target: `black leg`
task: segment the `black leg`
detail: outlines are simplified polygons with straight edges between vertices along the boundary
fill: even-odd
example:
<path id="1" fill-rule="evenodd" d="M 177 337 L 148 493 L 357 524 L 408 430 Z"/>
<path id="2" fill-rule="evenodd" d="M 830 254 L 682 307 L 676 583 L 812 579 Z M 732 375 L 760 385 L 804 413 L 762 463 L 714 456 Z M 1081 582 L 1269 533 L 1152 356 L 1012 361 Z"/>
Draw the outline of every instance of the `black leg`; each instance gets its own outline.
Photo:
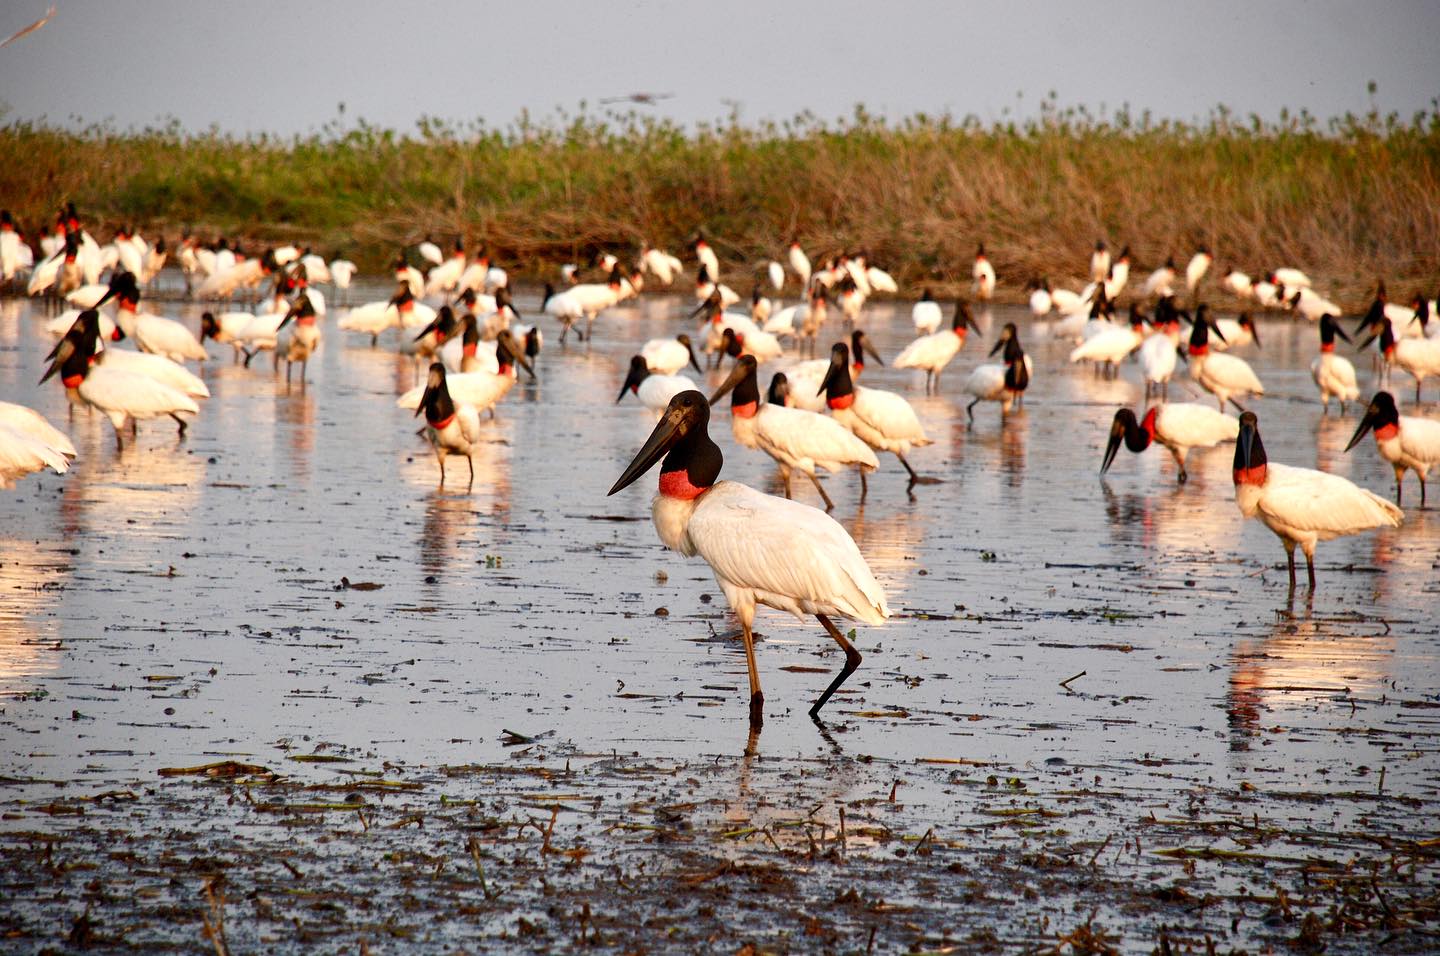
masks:
<path id="1" fill-rule="evenodd" d="M 817 618 L 829 634 L 840 646 L 845 654 L 845 663 L 839 673 L 809 711 L 811 718 L 817 720 L 820 711 L 833 694 L 858 667 L 862 660 L 861 655 L 824 614 L 816 614 Z"/>
<path id="2" fill-rule="evenodd" d="M 895 454 L 897 458 L 906 469 L 910 476 L 910 480 L 909 484 L 912 486 L 920 480 L 918 475 L 913 468 L 909 465 L 907 460 L 900 453 L 896 452 Z"/>
<path id="3" fill-rule="evenodd" d="M 826 492 L 818 478 L 814 473 L 806 473 L 825 502 L 827 512 L 833 510 L 834 504 Z M 787 498 L 789 497 L 788 490 L 788 472 L 787 475 Z"/>

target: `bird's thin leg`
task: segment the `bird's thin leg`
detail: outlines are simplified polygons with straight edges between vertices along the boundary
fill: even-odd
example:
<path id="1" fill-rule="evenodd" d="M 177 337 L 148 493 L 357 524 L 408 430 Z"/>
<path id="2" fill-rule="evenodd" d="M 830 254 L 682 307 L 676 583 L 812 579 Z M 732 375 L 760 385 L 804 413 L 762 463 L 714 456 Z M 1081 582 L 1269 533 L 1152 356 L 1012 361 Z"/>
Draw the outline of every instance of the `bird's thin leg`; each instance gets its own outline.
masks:
<path id="1" fill-rule="evenodd" d="M 860 500 L 860 504 L 863 505 L 866 499 L 868 492 L 868 483 L 866 473 L 863 466 L 858 468 L 859 472 L 862 489 Z"/>
<path id="2" fill-rule="evenodd" d="M 445 481 L 445 454 L 437 445 L 436 452 L 440 470 L 440 477 L 439 488 L 443 489 Z"/>
<path id="3" fill-rule="evenodd" d="M 806 473 L 814 485 L 820 495 L 825 502 L 827 511 L 833 510 L 834 504 L 826 492 L 818 478 L 814 473 Z"/>
<path id="4" fill-rule="evenodd" d="M 1417 477 L 1419 478 L 1421 489 L 1421 508 L 1424 509 L 1426 502 L 1426 486 L 1425 475 L 1422 473 L 1417 471 Z"/>
<path id="5" fill-rule="evenodd" d="M 1422 380 L 1417 378 L 1416 383 L 1416 394 L 1415 403 L 1417 406 L 1421 404 L 1421 388 Z"/>
<path id="6" fill-rule="evenodd" d="M 980 400 L 978 397 L 966 406 L 967 413 L 967 419 L 973 422 L 973 408 Z"/>
<path id="7" fill-rule="evenodd" d="M 858 667 L 862 660 L 861 655 L 825 614 L 817 614 L 816 617 L 831 637 L 838 643 L 845 654 L 845 663 L 840 671 L 809 711 L 810 716 L 817 721 L 819 712 L 834 693 Z"/>
<path id="8" fill-rule="evenodd" d="M 1396 502 L 1397 506 L 1402 506 L 1403 476 L 1403 470 L 1396 469 Z M 1422 480 L 1422 495 L 1424 489 Z"/>
<path id="9" fill-rule="evenodd" d="M 188 428 L 187 422 L 172 412 L 171 416 L 178 424 L 178 435 L 182 438 L 184 437 Z"/>
<path id="10" fill-rule="evenodd" d="M 1178 478 L 1179 483 L 1183 484 L 1189 479 L 1185 467 L 1185 460 L 1179 452 L 1172 449 L 1172 455 L 1179 469 Z"/>
<path id="11" fill-rule="evenodd" d="M 754 652 L 754 642 L 748 615 L 741 613 L 742 637 L 746 654 L 751 695 L 749 707 L 749 718 L 751 726 L 758 728 L 763 724 L 763 709 L 764 697 L 760 685 Z"/>
<path id="12" fill-rule="evenodd" d="M 791 477 L 791 472 L 788 467 L 782 466 L 781 471 L 784 486 L 785 496 L 788 500 L 792 498 Z"/>
<path id="13" fill-rule="evenodd" d="M 467 456 L 467 463 L 469 466 L 469 482 L 466 490 L 473 489 L 474 476 L 473 453 L 469 453 Z"/>
<path id="14" fill-rule="evenodd" d="M 1316 586 L 1313 555 L 1313 547 L 1308 547 L 1304 549 L 1307 565 L 1308 584 L 1309 590 L 1313 592 Z"/>
<path id="15" fill-rule="evenodd" d="M 1290 588 L 1293 590 L 1296 583 L 1294 548 L 1294 544 L 1288 541 L 1285 544 L 1287 555 Z"/>
<path id="16" fill-rule="evenodd" d="M 920 477 L 908 463 L 904 456 L 897 452 L 895 454 L 897 458 L 906 469 L 910 476 L 910 480 L 909 484 L 912 486 L 918 482 Z"/>
<path id="17" fill-rule="evenodd" d="M 1231 396 L 1228 400 L 1240 413 L 1245 414 L 1246 409 L 1242 406 Z M 1224 407 L 1224 403 L 1222 400 L 1221 405 L 1221 410 L 1223 413 Z"/>
<path id="18" fill-rule="evenodd" d="M 377 347 L 378 343 L 378 334 L 372 334 L 372 341 L 371 345 L 372 349 Z"/>

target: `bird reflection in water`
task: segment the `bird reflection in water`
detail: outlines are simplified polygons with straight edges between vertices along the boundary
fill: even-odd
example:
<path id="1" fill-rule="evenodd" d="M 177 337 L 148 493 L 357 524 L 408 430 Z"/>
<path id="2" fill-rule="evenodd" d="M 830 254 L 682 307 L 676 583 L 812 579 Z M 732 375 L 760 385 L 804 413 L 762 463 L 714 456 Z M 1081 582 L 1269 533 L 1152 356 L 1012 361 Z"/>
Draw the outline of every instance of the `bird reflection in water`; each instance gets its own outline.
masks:
<path id="1" fill-rule="evenodd" d="M 1262 636 L 1237 639 L 1231 650 L 1226 705 L 1232 752 L 1249 751 L 1253 741 L 1268 729 L 1284 728 L 1308 718 L 1328 721 L 1327 707 L 1342 706 L 1337 699 L 1377 697 L 1382 695 L 1394 664 L 1395 634 L 1380 633 L 1378 622 L 1345 612 L 1332 616 L 1315 616 L 1312 594 L 1303 596 L 1299 607 L 1292 591 L 1285 608 L 1276 612 L 1275 621 Z"/>
<path id="2" fill-rule="evenodd" d="M 1323 416 L 1318 419 L 1316 430 L 1316 469 L 1352 479 L 1351 471 L 1354 458 L 1343 453 L 1354 430 L 1353 422 L 1341 416 Z"/>
<path id="3" fill-rule="evenodd" d="M 287 431 L 286 444 L 290 453 L 286 466 L 297 485 L 309 487 L 315 436 L 315 402 L 313 396 L 303 388 L 292 393 L 276 395 L 275 421 Z"/>

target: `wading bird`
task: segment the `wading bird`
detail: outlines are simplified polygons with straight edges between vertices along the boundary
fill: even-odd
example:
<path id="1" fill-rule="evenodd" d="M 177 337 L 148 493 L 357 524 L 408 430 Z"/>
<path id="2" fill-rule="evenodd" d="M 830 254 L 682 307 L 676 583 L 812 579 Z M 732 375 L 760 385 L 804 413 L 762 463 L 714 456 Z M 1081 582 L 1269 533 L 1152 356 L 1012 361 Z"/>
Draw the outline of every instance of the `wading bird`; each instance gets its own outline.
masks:
<path id="1" fill-rule="evenodd" d="M 993 296 L 996 286 L 996 273 L 986 254 L 983 242 L 978 248 L 972 270 L 972 276 L 976 298 L 982 301 L 989 301 Z"/>
<path id="2" fill-rule="evenodd" d="M 443 364 L 437 362 L 430 365 L 427 382 L 415 412 L 416 417 L 424 413 L 426 421 L 424 436 L 434 449 L 440 469 L 440 489 L 445 485 L 445 458 L 452 454 L 464 455 L 469 466 L 469 487 L 473 487 L 474 477 L 473 454 L 480 438 L 479 412 L 470 404 L 456 404 L 448 389 L 446 371 Z"/>
<path id="3" fill-rule="evenodd" d="M 180 414 L 198 414 L 199 409 L 193 399 L 176 389 L 141 375 L 110 367 L 106 361 L 106 353 L 95 353 L 98 342 L 98 317 L 94 310 L 86 310 L 79 320 L 89 334 L 63 338 L 53 353 L 52 363 L 41 379 L 42 384 L 58 372 L 71 402 L 96 408 L 107 416 L 115 429 L 117 448 L 123 448 L 122 430 L 127 422 L 131 425 L 132 436 L 136 434 L 138 420 L 169 416 L 177 422 L 179 436 L 184 436 L 189 424 Z"/>
<path id="4" fill-rule="evenodd" d="M 1358 347 L 1363 350 L 1378 338 L 1381 352 L 1387 370 L 1392 366 L 1397 366 L 1412 376 L 1416 383 L 1415 404 L 1420 404 L 1423 381 L 1429 376 L 1440 375 L 1440 339 L 1418 338 L 1402 338 L 1397 341 L 1390 322 L 1382 316 L 1368 320 L 1362 327 L 1371 333 Z"/>
<path id="5" fill-rule="evenodd" d="M 822 384 L 830 369 L 830 358 L 805 360 L 784 369 L 789 385 L 791 406 L 822 413 L 827 407 Z M 854 330 L 850 335 L 851 376 L 852 381 L 860 378 L 864 371 L 866 353 L 883 367 L 883 361 L 863 330 Z"/>
<path id="6" fill-rule="evenodd" d="M 963 348 L 969 329 L 979 330 L 974 321 L 968 304 L 963 301 L 957 301 L 950 331 L 937 332 L 917 338 L 893 360 L 893 367 L 923 369 L 926 373 L 926 394 L 938 390 L 940 376 L 944 369 Z"/>
<path id="7" fill-rule="evenodd" d="M 1345 450 L 1349 452 L 1373 428 L 1377 450 L 1382 458 L 1392 465 L 1396 482 L 1396 505 L 1401 504 L 1403 476 L 1407 470 L 1414 470 L 1420 483 L 1422 509 L 1426 502 L 1426 482 L 1430 468 L 1440 464 L 1440 422 L 1428 419 L 1399 415 L 1393 396 L 1382 390 L 1373 397 L 1361 422 Z"/>
<path id="8" fill-rule="evenodd" d="M 655 373 L 650 369 L 643 355 L 634 355 L 631 360 L 627 375 L 617 396 L 616 405 L 622 400 L 627 392 L 633 393 L 648 408 L 658 413 L 664 410 L 676 394 L 696 388 L 695 384 L 685 376 Z"/>
<path id="9" fill-rule="evenodd" d="M 786 498 L 792 498 L 791 472 L 796 469 L 808 476 L 830 511 L 835 507 L 815 473 L 818 466 L 836 474 L 854 465 L 859 471 L 862 485 L 861 502 L 865 499 L 866 487 L 865 474 L 878 468 L 878 460 L 870 447 L 833 418 L 813 412 L 785 406 L 785 377 L 779 372 L 772 381 L 770 399 L 762 403 L 758 388 L 757 364 L 752 356 L 742 356 L 726 381 L 722 383 L 709 400 L 712 406 L 728 392 L 731 396 L 731 415 L 732 431 L 738 443 L 747 448 L 762 450 L 780 465 Z"/>
<path id="10" fill-rule="evenodd" d="M 1298 544 L 1306 557 L 1309 588 L 1315 589 L 1314 552 L 1317 542 L 1382 527 L 1399 527 L 1404 515 L 1398 506 L 1340 476 L 1268 462 L 1259 433 L 1257 415 L 1249 411 L 1242 413 L 1233 467 L 1236 501 L 1244 518 L 1258 518 L 1280 538 L 1287 554 L 1290 588 L 1296 584 L 1294 549 Z"/>
<path id="11" fill-rule="evenodd" d="M 1007 323 L 1002 329 L 1000 337 L 990 352 L 990 356 L 1003 349 L 1003 364 L 984 364 L 974 369 L 966 381 L 964 391 L 975 397 L 967 406 L 967 418 L 973 422 L 973 408 L 981 401 L 996 401 L 1001 403 L 1002 415 L 1008 413 L 1015 402 L 1023 403 L 1023 395 L 1030 382 L 1032 363 L 1020 344 L 1015 323 Z"/>
<path id="12" fill-rule="evenodd" d="M 1345 412 L 1345 402 L 1358 400 L 1360 394 L 1353 364 L 1347 359 L 1335 354 L 1335 337 L 1338 335 L 1349 343 L 1349 338 L 1331 314 L 1321 317 L 1319 330 L 1321 342 L 1319 354 L 1310 366 L 1312 377 L 1321 395 L 1324 412 L 1328 415 L 1328 402 L 1332 396 L 1339 400 L 1341 414 Z"/>
<path id="13" fill-rule="evenodd" d="M 1213 256 L 1207 246 L 1201 245 L 1187 265 L 1186 272 L 1186 285 L 1188 293 L 1193 296 L 1197 288 L 1207 273 L 1213 261 Z"/>
<path id="14" fill-rule="evenodd" d="M 923 447 L 934 443 L 926 435 L 913 408 L 902 396 L 885 390 L 855 386 L 852 382 L 849 347 L 841 342 L 833 346 L 828 368 L 818 390 L 825 395 L 827 405 L 833 418 L 874 450 L 892 452 L 910 475 L 909 488 L 923 481 L 904 456 L 913 448 Z"/>
<path id="15" fill-rule="evenodd" d="M 1137 454 L 1157 443 L 1169 450 L 1178 467 L 1177 482 L 1186 483 L 1188 476 L 1185 465 L 1191 447 L 1210 448 L 1221 442 L 1236 440 L 1240 424 L 1236 419 L 1202 405 L 1190 403 L 1169 403 L 1149 409 L 1140 421 L 1128 407 L 1118 410 L 1114 416 L 1101 470 L 1102 475 L 1108 471 L 1123 441 L 1128 450 Z"/>
<path id="16" fill-rule="evenodd" d="M 523 366 L 533 379 L 534 369 L 509 330 L 502 330 L 496 340 L 496 354 L 497 368 L 496 372 L 480 371 L 449 375 L 446 380 L 447 390 L 455 401 L 475 407 L 477 413 L 490 410 L 492 420 L 496 417 L 495 406 L 512 388 L 517 378 L 516 365 Z M 399 408 L 418 409 L 425 389 L 418 387 L 403 393 L 395 403 Z"/>
<path id="17" fill-rule="evenodd" d="M 672 375 L 689 363 L 698 373 L 702 372 L 695 355 L 690 337 L 686 334 L 680 334 L 673 338 L 663 339 L 652 339 L 646 342 L 639 353 L 645 360 L 648 368 L 652 372 L 664 375 Z"/>
<path id="18" fill-rule="evenodd" d="M 940 304 L 934 300 L 930 288 L 925 288 L 922 293 L 921 299 L 915 303 L 912 309 L 912 321 L 917 332 L 924 336 L 937 331 L 943 319 L 943 314 Z"/>
<path id="19" fill-rule="evenodd" d="M 1237 410 L 1244 411 L 1234 396 L 1264 395 L 1263 385 L 1245 360 L 1226 354 L 1211 354 L 1208 342 L 1209 331 L 1215 330 L 1206 305 L 1202 303 L 1197 309 L 1188 346 L 1190 377 L 1216 397 L 1222 412 L 1227 401 L 1236 406 Z"/>
<path id="20" fill-rule="evenodd" d="M 825 703 L 861 663 L 861 655 L 831 621 L 833 615 L 877 625 L 890 616 L 884 593 L 849 534 L 830 515 L 808 505 L 764 494 L 740 483 L 718 480 L 724 457 L 708 435 L 709 405 L 703 393 L 688 390 L 674 397 L 645 444 L 609 491 L 612 496 L 661 463 L 659 490 L 651 509 L 658 536 L 667 547 L 686 556 L 700 555 L 709 565 L 741 624 L 750 688 L 749 717 L 753 729 L 763 725 L 763 696 L 755 660 L 752 625 L 757 604 L 788 612 L 800 618 L 813 614 L 845 654 L 844 666 L 808 712 L 816 720 Z"/>

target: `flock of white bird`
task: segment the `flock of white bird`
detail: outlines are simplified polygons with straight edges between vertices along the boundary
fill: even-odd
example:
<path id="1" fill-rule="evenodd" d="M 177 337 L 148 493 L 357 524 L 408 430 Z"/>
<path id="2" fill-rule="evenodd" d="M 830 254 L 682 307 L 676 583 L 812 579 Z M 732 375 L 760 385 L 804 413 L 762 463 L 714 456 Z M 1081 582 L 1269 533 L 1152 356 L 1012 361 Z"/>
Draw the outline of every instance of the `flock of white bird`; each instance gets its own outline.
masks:
<path id="1" fill-rule="evenodd" d="M 834 506 L 819 473 L 857 470 L 863 499 L 883 454 L 894 455 L 914 485 L 926 482 L 906 456 L 932 443 L 905 395 L 860 384 L 868 359 L 881 361 L 864 331 L 868 298 L 900 291 L 894 278 L 859 254 L 839 254 L 814 264 L 795 240 L 781 260 L 763 262 L 747 308 L 723 280 L 720 259 L 702 234 L 693 239 L 696 325 L 681 335 L 644 342 L 630 361 L 617 401 L 633 394 L 659 421 L 611 494 L 661 464 L 653 520 L 667 547 L 706 559 L 742 624 L 751 682 L 751 720 L 764 719 L 750 628 L 757 605 L 815 617 L 845 653 L 846 665 L 810 710 L 813 717 L 861 660 L 831 620 L 835 616 L 879 624 L 889 615 L 884 594 L 850 536 L 826 513 Z M 1396 504 L 1337 476 L 1267 461 L 1255 414 L 1240 404 L 1266 392 L 1253 367 L 1230 350 L 1261 344 L 1251 313 L 1218 322 L 1199 298 L 1214 258 L 1202 247 L 1181 271 L 1169 260 L 1131 291 L 1129 248 L 1114 256 L 1101 241 L 1090 256 L 1089 283 L 1076 292 L 1039 278 L 1027 288 L 1034 335 L 1074 341 L 1069 359 L 1110 377 L 1135 360 L 1153 405 L 1139 414 L 1125 407 L 1115 413 L 1101 471 L 1109 470 L 1121 444 L 1135 453 L 1158 444 L 1171 452 L 1183 483 L 1190 450 L 1235 441 L 1235 498 L 1245 517 L 1257 517 L 1282 539 L 1295 585 L 1295 547 L 1302 549 L 1313 589 L 1316 542 L 1401 522 L 1402 479 L 1408 470 L 1419 476 L 1423 508 L 1429 469 L 1440 462 L 1440 421 L 1399 413 L 1393 393 L 1380 389 L 1368 404 L 1350 447 L 1373 430 L 1378 453 L 1396 470 Z M 122 229 L 103 247 L 84 230 L 71 206 L 36 251 L 22 241 L 8 212 L 0 216 L 0 287 L 51 297 L 68 308 L 49 324 L 57 341 L 45 379 L 58 375 L 73 406 L 95 409 L 111 419 L 119 445 L 140 420 L 171 417 L 182 433 L 210 392 L 183 363 L 208 361 L 205 339 L 232 346 L 237 363 L 271 351 L 273 366 L 302 367 L 319 348 L 327 305 L 319 283 L 346 297 L 356 266 L 288 245 L 252 255 L 224 242 L 205 247 L 187 236 L 175 251 L 188 295 L 213 303 L 197 335 L 182 323 L 140 310 L 142 293 L 167 263 L 167 246 Z M 481 415 L 491 415 L 543 347 L 542 329 L 519 323 L 505 271 L 456 242 L 448 254 L 428 239 L 394 261 L 395 294 L 343 310 L 335 328 L 378 341 L 392 330 L 426 375 L 396 403 L 425 417 L 423 433 L 437 455 L 443 487 L 447 456 L 473 459 L 482 442 Z M 1231 270 L 1219 287 L 1251 308 L 1288 310 L 1315 323 L 1319 348 L 1311 371 L 1322 402 L 1356 403 L 1361 397 L 1354 365 L 1335 351 L 1343 312 L 1293 267 L 1251 277 Z M 685 271 L 680 259 L 646 244 L 633 263 L 597 254 L 594 282 L 576 265 L 562 267 L 558 289 L 547 284 L 541 310 L 568 335 L 590 340 L 603 313 L 655 283 L 669 288 Z M 1433 302 L 1417 294 L 1407 307 L 1390 303 L 1382 283 L 1359 325 L 1383 383 L 1394 368 L 1415 378 L 1417 405 L 1425 378 L 1440 374 L 1440 327 Z M 910 311 L 917 336 L 893 361 L 895 367 L 923 370 L 929 394 L 978 328 L 966 300 L 947 311 L 926 289 Z M 37 471 L 64 473 L 77 451 L 66 436 L 24 405 L 0 404 L 0 483 Z M 983 360 L 962 381 L 970 418 L 979 402 L 997 402 L 1003 416 L 1022 401 L 1036 371 L 1015 323 L 1007 323 Z M 722 455 L 707 433 L 711 406 L 728 396 L 732 434 L 742 447 L 766 453 L 781 469 L 784 499 L 719 479 Z M 1167 401 L 1168 384 L 1182 363 L 1219 407 Z M 972 266 L 972 299 L 992 300 L 1000 280 L 982 244 Z M 698 352 L 733 368 L 708 398 L 682 370 L 701 371 Z M 827 511 L 790 500 L 792 475 L 799 472 L 817 489 Z M 829 323 L 844 329 L 826 357 L 814 356 Z M 774 300 L 792 281 L 801 291 L 796 305 Z M 769 362 L 778 370 L 762 385 L 759 368 Z M 1128 295 L 1130 308 L 1123 321 L 1116 305 Z"/>

